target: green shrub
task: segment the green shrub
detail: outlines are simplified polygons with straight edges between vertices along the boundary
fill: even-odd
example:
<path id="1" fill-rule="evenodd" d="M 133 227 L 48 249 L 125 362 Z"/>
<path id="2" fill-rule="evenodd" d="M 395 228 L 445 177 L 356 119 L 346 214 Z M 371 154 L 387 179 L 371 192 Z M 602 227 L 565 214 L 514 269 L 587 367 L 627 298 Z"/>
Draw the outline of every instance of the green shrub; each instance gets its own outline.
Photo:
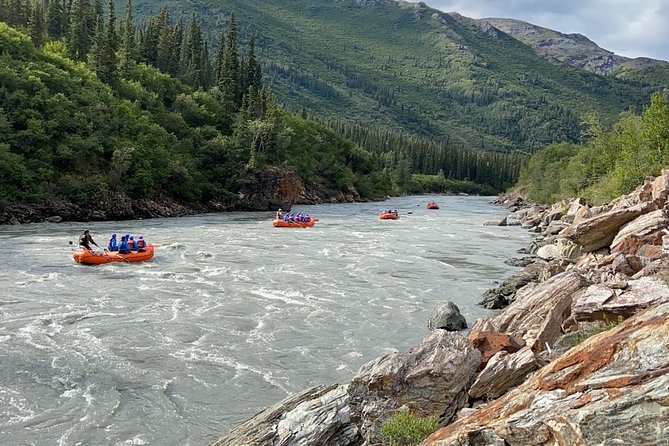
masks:
<path id="1" fill-rule="evenodd" d="M 438 417 L 434 416 L 425 418 L 422 418 L 408 412 L 398 412 L 382 425 L 381 431 L 384 443 L 390 446 L 409 446 L 418 444 L 435 431 L 438 425 Z"/>

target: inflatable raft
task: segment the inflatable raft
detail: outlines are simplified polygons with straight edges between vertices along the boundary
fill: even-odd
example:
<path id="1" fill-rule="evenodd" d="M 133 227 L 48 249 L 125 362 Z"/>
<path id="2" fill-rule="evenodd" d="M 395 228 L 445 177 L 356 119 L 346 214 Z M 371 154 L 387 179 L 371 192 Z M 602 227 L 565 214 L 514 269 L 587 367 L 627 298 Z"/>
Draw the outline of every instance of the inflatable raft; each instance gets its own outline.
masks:
<path id="1" fill-rule="evenodd" d="M 287 221 L 279 219 L 274 219 L 272 223 L 274 227 L 279 227 L 300 228 L 311 227 L 315 225 L 316 220 L 313 219 L 309 221 L 301 222 L 295 222 Z"/>
<path id="2" fill-rule="evenodd" d="M 148 260 L 152 258 L 154 254 L 154 246 L 149 242 L 146 247 L 141 251 L 133 251 L 128 254 L 121 254 L 117 252 L 105 250 L 103 253 L 99 253 L 79 248 L 73 255 L 74 261 L 78 263 L 93 265 L 115 262 L 135 263 Z"/>
<path id="3" fill-rule="evenodd" d="M 427 209 L 439 209 L 439 207 L 437 203 L 435 202 L 429 202 L 427 205 Z"/>
<path id="4" fill-rule="evenodd" d="M 383 212 L 385 213 L 381 213 L 379 218 L 384 220 L 387 219 L 391 220 L 395 220 L 399 219 L 399 215 L 394 213 L 388 212 Z"/>

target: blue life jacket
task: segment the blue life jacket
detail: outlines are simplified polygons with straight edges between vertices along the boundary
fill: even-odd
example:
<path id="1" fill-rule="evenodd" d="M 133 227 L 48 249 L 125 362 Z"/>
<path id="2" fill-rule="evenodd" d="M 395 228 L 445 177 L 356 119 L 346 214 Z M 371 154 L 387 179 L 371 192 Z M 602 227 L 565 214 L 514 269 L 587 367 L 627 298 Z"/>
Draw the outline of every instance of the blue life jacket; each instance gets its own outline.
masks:
<path id="1" fill-rule="evenodd" d="M 129 245 L 128 247 L 128 243 L 126 240 L 122 240 L 119 245 L 118 248 L 119 253 L 123 253 L 126 254 L 130 252 Z"/>
<path id="2" fill-rule="evenodd" d="M 108 250 L 111 251 L 116 251 L 118 250 L 118 246 L 117 241 L 115 237 L 111 238 L 110 239 L 108 245 Z"/>

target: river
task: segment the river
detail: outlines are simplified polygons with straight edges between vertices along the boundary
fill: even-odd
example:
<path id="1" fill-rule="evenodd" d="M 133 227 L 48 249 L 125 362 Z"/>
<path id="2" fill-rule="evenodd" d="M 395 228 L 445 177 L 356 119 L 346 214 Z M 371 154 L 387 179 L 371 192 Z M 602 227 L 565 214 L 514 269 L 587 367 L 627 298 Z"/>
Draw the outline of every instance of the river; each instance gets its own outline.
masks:
<path id="1" fill-rule="evenodd" d="M 272 212 L 206 214 L 188 217 L 118 222 L 39 224 L 0 227 L 0 245 L 3 255 L 0 270 L 0 443 L 4 445 L 205 445 L 240 422 L 293 393 L 315 384 L 347 383 L 362 364 L 393 351 L 405 351 L 429 334 L 425 322 L 436 305 L 448 300 L 457 304 L 469 323 L 491 313 L 476 305 L 484 291 L 518 270 L 502 263 L 531 241 L 531 235 L 520 228 L 483 226 L 484 221 L 507 212 L 490 204 L 491 197 L 433 196 L 408 196 L 377 203 L 334 204 L 294 207 L 321 220 L 311 229 L 272 228 Z M 75 243 L 85 228 L 102 247 L 111 232 L 143 234 L 148 241 L 160 244 L 152 261 L 139 264 L 116 263 L 93 267 L 73 263 L 71 241 Z M 394 206 L 402 217 L 396 221 L 378 220 L 380 210 Z M 434 198 L 442 209 L 428 211 L 424 205 Z"/>

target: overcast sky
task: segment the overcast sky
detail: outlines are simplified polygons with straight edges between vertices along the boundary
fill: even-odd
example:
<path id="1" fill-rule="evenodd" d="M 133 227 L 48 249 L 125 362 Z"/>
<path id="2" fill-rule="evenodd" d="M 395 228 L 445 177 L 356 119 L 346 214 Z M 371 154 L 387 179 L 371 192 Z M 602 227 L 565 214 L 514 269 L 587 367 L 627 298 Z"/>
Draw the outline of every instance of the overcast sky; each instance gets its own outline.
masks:
<path id="1" fill-rule="evenodd" d="M 601 47 L 623 56 L 632 57 L 649 57 L 669 61 L 669 0 L 422 0 L 429 6 L 447 12 L 455 11 L 467 17 L 476 18 L 510 18 L 517 19 L 565 33 L 581 33 Z"/>

